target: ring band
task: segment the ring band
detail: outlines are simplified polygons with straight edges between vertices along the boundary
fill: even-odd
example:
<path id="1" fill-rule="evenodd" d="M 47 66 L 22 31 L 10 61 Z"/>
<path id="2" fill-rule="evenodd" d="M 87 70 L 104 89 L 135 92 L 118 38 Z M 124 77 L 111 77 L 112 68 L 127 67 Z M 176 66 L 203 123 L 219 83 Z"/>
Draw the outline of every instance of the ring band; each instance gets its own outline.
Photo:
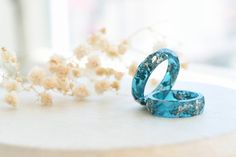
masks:
<path id="1" fill-rule="evenodd" d="M 139 65 L 135 75 L 132 82 L 132 94 L 135 100 L 141 104 L 146 106 L 147 110 L 151 112 L 153 115 L 168 118 L 177 118 L 192 117 L 200 114 L 203 112 L 205 104 L 205 99 L 203 95 L 199 93 L 191 92 L 193 91 L 175 90 L 171 90 L 177 78 L 179 71 L 180 67 L 179 60 L 176 54 L 172 51 L 168 49 L 164 48 L 151 54 Z M 168 59 L 168 65 L 166 73 L 162 81 L 150 94 L 144 95 L 144 90 L 147 82 L 151 74 L 158 65 Z"/>
<path id="2" fill-rule="evenodd" d="M 138 67 L 135 75 L 132 82 L 132 94 L 135 100 L 141 104 L 146 106 L 146 100 L 148 96 L 149 95 L 144 96 L 144 93 L 145 87 L 149 77 L 154 70 L 159 64 L 168 59 L 168 65 L 166 73 L 163 80 L 161 82 L 152 92 L 159 91 L 164 91 L 164 92 L 166 96 L 171 89 L 174 84 L 180 69 L 179 60 L 176 54 L 172 51 L 168 49 L 160 49 L 160 50 L 149 55 Z"/>
<path id="3" fill-rule="evenodd" d="M 151 93 L 147 99 L 146 107 L 153 115 L 161 117 L 172 118 L 192 117 L 201 114 L 203 111 L 205 102 L 204 97 L 202 94 L 189 91 L 179 90 L 171 90 L 166 97 L 165 95 L 164 97 L 163 92 L 155 92 Z"/>

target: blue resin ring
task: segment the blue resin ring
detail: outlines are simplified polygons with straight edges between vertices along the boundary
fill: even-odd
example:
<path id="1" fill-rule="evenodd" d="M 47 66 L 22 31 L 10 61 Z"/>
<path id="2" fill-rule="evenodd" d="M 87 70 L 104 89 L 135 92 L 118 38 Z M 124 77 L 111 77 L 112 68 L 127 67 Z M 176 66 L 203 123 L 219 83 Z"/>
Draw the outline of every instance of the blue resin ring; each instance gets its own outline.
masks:
<path id="1" fill-rule="evenodd" d="M 147 96 L 144 96 L 144 93 L 145 87 L 149 77 L 154 70 L 159 64 L 168 59 L 168 65 L 166 73 L 163 80 L 161 82 L 153 91 L 153 92 L 158 91 L 162 91 L 167 95 L 171 89 L 174 84 L 176 79 L 179 72 L 180 67 L 179 60 L 176 54 L 172 51 L 168 49 L 161 49 L 149 55 L 138 67 L 135 75 L 132 82 L 132 94 L 135 100 L 141 104 L 146 106 L 146 102 Z"/>
<path id="2" fill-rule="evenodd" d="M 176 54 L 172 51 L 168 49 L 161 49 L 151 54 L 139 65 L 135 75 L 132 82 L 132 94 L 135 100 L 142 105 L 146 105 L 147 108 L 153 115 L 162 117 L 171 118 L 175 118 L 190 117 L 201 114 L 203 111 L 205 103 L 204 97 L 202 94 L 189 91 L 177 90 L 171 90 L 177 78 L 179 72 L 180 66 L 178 58 Z M 168 59 L 168 67 L 165 76 L 161 82 L 150 94 L 144 95 L 144 91 L 147 81 L 151 74 L 154 70 L 159 64 Z"/>
<path id="3" fill-rule="evenodd" d="M 204 97 L 202 94 L 189 91 L 175 90 L 171 90 L 166 97 L 162 92 L 155 92 L 151 93 L 147 99 L 146 106 L 147 108 L 153 115 L 161 117 L 172 118 L 192 117 L 201 114 L 203 111 L 205 102 Z"/>

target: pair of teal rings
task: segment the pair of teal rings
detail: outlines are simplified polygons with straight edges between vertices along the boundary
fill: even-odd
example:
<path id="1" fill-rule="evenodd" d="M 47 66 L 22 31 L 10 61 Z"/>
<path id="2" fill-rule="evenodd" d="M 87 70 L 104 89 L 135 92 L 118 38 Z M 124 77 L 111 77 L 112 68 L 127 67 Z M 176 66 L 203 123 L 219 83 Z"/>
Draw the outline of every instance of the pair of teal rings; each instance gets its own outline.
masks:
<path id="1" fill-rule="evenodd" d="M 205 104 L 205 99 L 202 94 L 190 91 L 182 90 L 171 90 L 177 78 L 180 69 L 180 65 L 178 57 L 173 51 L 169 49 L 163 48 L 149 55 L 138 67 L 133 79 L 132 84 L 132 94 L 135 100 L 142 105 L 146 106 L 147 110 L 151 112 L 153 115 L 166 118 L 182 118 L 191 117 L 199 115 L 203 112 Z M 168 60 L 168 65 L 166 73 L 163 79 L 160 83 L 150 94 L 144 95 L 145 86 L 151 74 L 159 64 L 166 60 Z"/>

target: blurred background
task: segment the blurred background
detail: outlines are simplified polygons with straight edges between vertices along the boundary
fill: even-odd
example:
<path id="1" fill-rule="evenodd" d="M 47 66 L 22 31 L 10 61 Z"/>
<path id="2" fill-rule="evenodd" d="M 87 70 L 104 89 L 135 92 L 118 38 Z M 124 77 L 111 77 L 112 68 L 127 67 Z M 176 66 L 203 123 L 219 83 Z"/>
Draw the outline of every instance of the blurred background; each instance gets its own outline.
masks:
<path id="1" fill-rule="evenodd" d="M 27 64 L 31 62 L 38 63 L 45 61 L 51 54 L 55 53 L 63 55 L 67 55 L 82 41 L 91 33 L 102 27 L 106 27 L 113 39 L 119 40 L 126 37 L 140 29 L 150 26 L 163 36 L 163 40 L 169 39 L 176 42 L 191 63 L 204 64 L 232 69 L 236 69 L 236 1 L 232 0 L 200 0 L 196 1 L 182 0 L 87 0 L 0 0 L 0 46 L 3 46 L 17 53 L 21 63 Z M 148 41 L 148 34 L 143 40 L 143 44 Z"/>

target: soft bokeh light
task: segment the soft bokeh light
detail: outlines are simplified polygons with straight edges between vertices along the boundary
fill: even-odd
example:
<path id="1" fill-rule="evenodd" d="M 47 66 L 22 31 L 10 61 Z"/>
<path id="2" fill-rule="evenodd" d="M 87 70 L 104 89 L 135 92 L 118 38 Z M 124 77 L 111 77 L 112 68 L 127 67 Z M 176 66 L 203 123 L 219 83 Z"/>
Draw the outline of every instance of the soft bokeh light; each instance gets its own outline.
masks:
<path id="1" fill-rule="evenodd" d="M 1 0 L 0 3 L 0 26 L 0 45 L 8 48 L 17 53 L 21 60 L 26 66 L 29 63 L 40 63 L 46 60 L 51 54 L 55 53 L 66 56 L 71 53 L 74 47 L 84 40 L 92 32 L 102 27 L 106 27 L 112 40 L 118 41 L 129 36 L 138 30 L 147 27 L 152 28 L 155 33 L 151 33 L 147 31 L 142 32 L 136 44 L 138 49 L 140 49 L 148 54 L 152 50 L 153 38 L 159 41 L 173 43 L 174 47 L 178 47 L 191 63 L 203 64 L 226 67 L 227 68 L 236 68 L 236 45 L 235 47 L 236 35 L 235 10 L 236 2 L 232 0 L 200 0 L 196 1 L 180 0 L 173 1 L 169 0 L 94 0 L 36 0 L 32 1 L 22 0 Z"/>

